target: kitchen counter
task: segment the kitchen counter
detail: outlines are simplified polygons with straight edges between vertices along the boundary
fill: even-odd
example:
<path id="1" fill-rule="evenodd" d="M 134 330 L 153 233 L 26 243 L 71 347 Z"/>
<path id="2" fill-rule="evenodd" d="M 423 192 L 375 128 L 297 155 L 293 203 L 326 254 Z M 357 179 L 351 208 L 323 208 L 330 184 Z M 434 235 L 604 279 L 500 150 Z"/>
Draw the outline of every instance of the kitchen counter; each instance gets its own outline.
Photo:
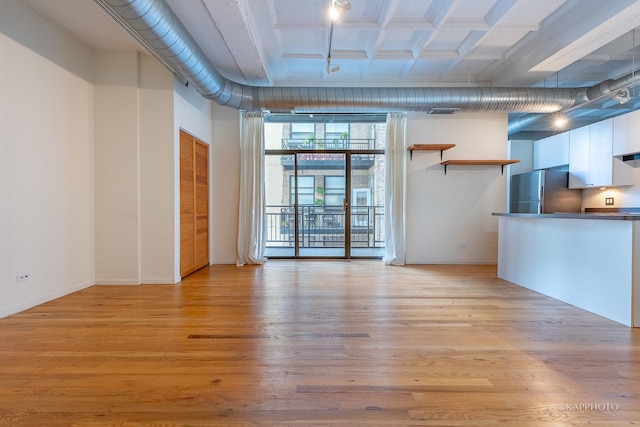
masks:
<path id="1" fill-rule="evenodd" d="M 583 213 L 575 212 L 556 212 L 558 213 L 544 214 L 507 213 L 494 213 L 491 215 L 498 216 L 524 218 L 537 218 L 570 219 L 606 220 L 616 220 L 635 221 L 640 220 L 640 213 L 630 212 L 587 212 Z"/>
<path id="2" fill-rule="evenodd" d="M 524 214 L 495 213 L 499 220 L 498 277 L 628 326 L 640 327 L 640 221 L 640 215 L 636 212 L 590 212 L 586 213 Z"/>

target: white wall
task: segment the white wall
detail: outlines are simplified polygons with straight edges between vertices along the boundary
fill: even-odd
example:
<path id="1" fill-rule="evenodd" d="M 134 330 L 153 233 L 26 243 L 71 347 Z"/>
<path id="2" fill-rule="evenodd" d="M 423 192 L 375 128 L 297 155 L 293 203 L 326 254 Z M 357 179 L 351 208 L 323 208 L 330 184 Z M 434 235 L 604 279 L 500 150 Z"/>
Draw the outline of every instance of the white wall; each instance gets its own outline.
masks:
<path id="1" fill-rule="evenodd" d="M 95 55 L 95 98 L 94 102 L 95 122 L 95 242 L 96 263 L 95 270 L 97 283 L 120 284 L 136 284 L 140 282 L 139 267 L 140 260 L 139 233 L 139 124 L 138 55 L 134 52 L 100 52 Z"/>
<path id="2" fill-rule="evenodd" d="M 0 199 L 0 318 L 91 285 L 94 279 L 93 222 L 93 89 L 90 81 L 92 52 L 60 30 L 38 16 L 19 1 L 5 0 L 0 3 L 0 56 L 3 60 L 0 69 Z M 16 274 L 29 273 L 31 280 L 16 283 Z"/>
<path id="3" fill-rule="evenodd" d="M 237 257 L 237 235 L 240 177 L 239 112 L 233 109 L 213 104 L 212 108 L 213 122 L 213 132 L 210 150 L 211 162 L 210 178 L 211 188 L 211 219 L 210 240 L 211 244 L 210 257 L 210 264 L 235 264 Z"/>
<path id="4" fill-rule="evenodd" d="M 96 56 L 95 115 L 95 198 L 96 284 L 175 283 L 180 279 L 174 265 L 176 257 L 174 223 L 175 186 L 174 107 L 173 76 L 152 57 L 134 52 L 97 52 Z"/>
<path id="5" fill-rule="evenodd" d="M 406 257 L 408 263 L 497 263 L 498 221 L 491 212 L 503 212 L 505 208 L 506 180 L 508 170 L 501 176 L 500 166 L 449 166 L 446 176 L 440 164 L 440 152 L 414 152 L 413 160 L 407 162 L 408 170 L 406 222 L 407 236 Z M 407 144 L 430 143 L 455 143 L 456 147 L 444 152 L 444 159 L 507 159 L 507 115 L 478 113 L 435 116 L 415 113 L 408 116 L 407 129 Z"/>
<path id="6" fill-rule="evenodd" d="M 164 66 L 148 55 L 139 55 L 140 79 L 140 110 L 139 114 L 140 138 L 140 200 L 140 282 L 146 284 L 176 284 L 179 280 L 179 267 L 175 268 L 175 259 L 179 259 L 179 252 L 175 248 L 179 238 L 174 229 L 174 224 L 180 220 L 175 214 L 174 206 L 178 204 L 179 199 L 175 192 L 178 180 L 174 165 L 179 161 L 175 147 L 177 143 L 174 138 L 174 115 L 175 99 L 173 89 L 174 77 Z"/>

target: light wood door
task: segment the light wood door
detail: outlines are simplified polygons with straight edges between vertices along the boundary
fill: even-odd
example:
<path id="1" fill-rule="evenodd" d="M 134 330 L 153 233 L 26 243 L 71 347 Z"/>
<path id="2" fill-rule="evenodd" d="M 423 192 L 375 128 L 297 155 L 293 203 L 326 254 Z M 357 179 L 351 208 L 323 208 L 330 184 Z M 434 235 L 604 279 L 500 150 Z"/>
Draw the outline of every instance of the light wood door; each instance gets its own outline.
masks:
<path id="1" fill-rule="evenodd" d="M 208 255 L 209 237 L 208 231 L 209 217 L 208 207 L 209 203 L 208 192 L 208 146 L 196 139 L 194 148 L 195 158 L 195 244 L 195 268 L 197 269 L 208 265 L 209 261 Z"/>
<path id="2" fill-rule="evenodd" d="M 208 210 L 208 146 L 204 143 L 181 129 L 180 136 L 180 260 L 180 275 L 183 277 L 198 269 L 208 265 L 209 261 L 208 256 L 208 225 L 209 221 Z"/>

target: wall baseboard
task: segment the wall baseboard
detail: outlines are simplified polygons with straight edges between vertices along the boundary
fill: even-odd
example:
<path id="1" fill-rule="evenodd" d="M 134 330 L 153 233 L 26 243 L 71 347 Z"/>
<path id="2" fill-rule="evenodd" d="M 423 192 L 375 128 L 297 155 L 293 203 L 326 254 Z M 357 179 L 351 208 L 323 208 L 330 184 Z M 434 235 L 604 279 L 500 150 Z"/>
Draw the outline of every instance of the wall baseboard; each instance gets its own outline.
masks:
<path id="1" fill-rule="evenodd" d="M 497 265 L 497 260 L 432 260 L 410 259 L 412 260 L 407 259 L 406 265 L 427 265 L 431 264 L 444 265 L 448 264 L 455 265 Z"/>
<path id="2" fill-rule="evenodd" d="M 212 260 L 209 265 L 230 265 L 228 264 L 236 265 L 237 260 L 235 259 L 220 259 L 216 260 Z"/>
<path id="3" fill-rule="evenodd" d="M 125 279 L 103 280 L 96 280 L 95 285 L 121 285 L 128 286 L 132 285 L 149 284 L 166 284 L 173 285 L 178 283 L 175 279 L 171 277 L 172 278 L 143 278 L 139 283 L 137 279 Z"/>
<path id="4" fill-rule="evenodd" d="M 7 317 L 48 302 L 92 286 L 93 282 L 84 282 L 47 294 L 38 297 L 9 307 L 0 309 L 0 318 Z"/>
<path id="5" fill-rule="evenodd" d="M 97 280 L 95 281 L 95 285 L 138 285 L 140 284 L 137 279 L 114 279 L 112 280 Z"/>
<path id="6" fill-rule="evenodd" d="M 174 278 L 143 278 L 142 280 L 142 284 L 149 284 L 174 285 L 178 283 Z"/>

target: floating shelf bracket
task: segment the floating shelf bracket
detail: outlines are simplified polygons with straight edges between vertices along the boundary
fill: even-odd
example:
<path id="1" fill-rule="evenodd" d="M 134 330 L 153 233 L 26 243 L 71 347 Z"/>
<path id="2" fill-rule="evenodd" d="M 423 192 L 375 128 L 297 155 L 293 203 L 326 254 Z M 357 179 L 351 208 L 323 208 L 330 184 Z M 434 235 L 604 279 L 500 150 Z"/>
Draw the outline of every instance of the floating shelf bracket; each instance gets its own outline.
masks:
<path id="1" fill-rule="evenodd" d="M 488 165 L 497 165 L 501 167 L 501 174 L 504 175 L 504 166 L 520 162 L 520 160 L 450 160 L 441 162 L 444 167 L 444 172 L 446 176 L 448 165 L 481 165 L 479 166 Z"/>

